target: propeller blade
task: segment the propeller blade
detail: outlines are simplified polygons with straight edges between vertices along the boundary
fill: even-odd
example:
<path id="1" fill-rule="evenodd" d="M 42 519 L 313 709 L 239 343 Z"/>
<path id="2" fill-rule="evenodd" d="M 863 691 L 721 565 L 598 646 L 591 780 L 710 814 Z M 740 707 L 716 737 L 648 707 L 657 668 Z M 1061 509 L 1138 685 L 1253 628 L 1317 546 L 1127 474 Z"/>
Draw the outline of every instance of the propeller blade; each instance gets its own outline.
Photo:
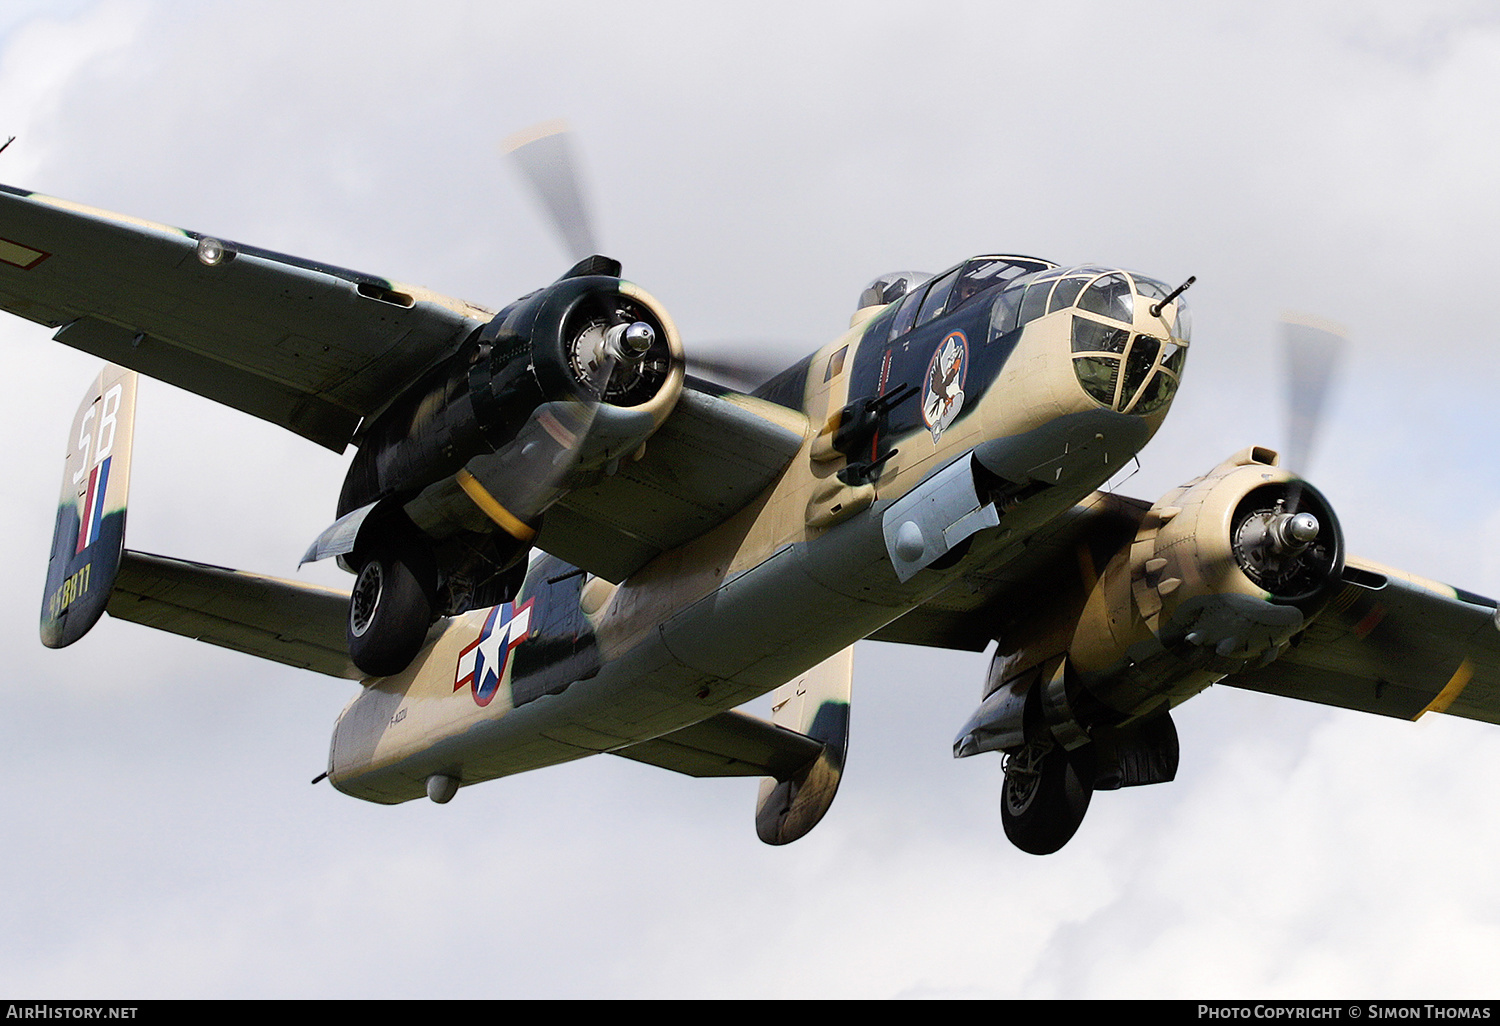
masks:
<path id="1" fill-rule="evenodd" d="M 509 137 L 502 144 L 502 150 L 512 157 L 552 220 L 570 256 L 578 262 L 600 251 L 585 201 L 566 123 L 561 120 L 552 120 L 532 126 Z"/>
<path id="2" fill-rule="evenodd" d="M 1320 319 L 1300 314 L 1287 314 L 1280 320 L 1287 381 L 1287 436 L 1282 465 L 1299 474 L 1306 474 L 1321 423 L 1327 398 L 1339 369 L 1348 336 L 1342 327 Z"/>
<path id="3" fill-rule="evenodd" d="M 619 265 L 594 267 L 586 262 L 600 251 L 587 208 L 571 140 L 571 132 L 564 120 L 554 119 L 536 124 L 509 137 L 501 145 L 502 150 L 511 156 L 548 213 L 571 258 L 578 262 L 568 275 L 586 273 L 619 276 Z M 786 345 L 761 346 L 752 350 L 749 343 L 735 342 L 732 354 L 717 350 L 710 355 L 689 357 L 686 372 L 735 391 L 747 392 L 785 370 L 795 357 L 781 355 Z"/>
<path id="4" fill-rule="evenodd" d="M 520 457 L 507 504 L 520 520 L 533 527 L 543 512 L 566 493 L 568 480 L 578 468 L 583 455 L 583 447 L 600 405 L 598 400 L 573 399 L 545 404 L 537 410 L 518 435 Z M 614 360 L 605 360 L 598 367 L 591 383 L 605 389 L 614 370 Z"/>
<path id="5" fill-rule="evenodd" d="M 718 347 L 709 355 L 693 354 L 687 358 L 686 372 L 746 394 L 788 368 L 790 361 L 774 352 L 763 350 L 751 350 L 748 343 L 732 343 L 740 351 L 730 354 Z"/>

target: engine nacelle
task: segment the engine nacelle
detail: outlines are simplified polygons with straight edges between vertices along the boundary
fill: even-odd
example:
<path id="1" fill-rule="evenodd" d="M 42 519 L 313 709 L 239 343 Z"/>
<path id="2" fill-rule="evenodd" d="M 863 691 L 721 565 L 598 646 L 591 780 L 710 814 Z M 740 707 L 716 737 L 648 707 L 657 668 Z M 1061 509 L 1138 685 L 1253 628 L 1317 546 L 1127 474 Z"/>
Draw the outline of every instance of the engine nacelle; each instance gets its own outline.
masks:
<path id="1" fill-rule="evenodd" d="M 1226 675 L 1272 662 L 1320 610 L 1339 580 L 1344 558 L 1341 529 L 1324 497 L 1310 485 L 1276 466 L 1276 453 L 1254 447 L 1235 455 L 1208 474 L 1166 494 L 1145 516 L 1132 543 L 1111 558 L 1089 596 L 1068 648 L 1069 687 L 1082 718 L 1124 719 L 1174 705 Z"/>
<path id="2" fill-rule="evenodd" d="M 544 403 L 562 403 L 587 410 L 584 437 L 576 439 L 575 473 L 585 475 L 621 455 L 635 450 L 665 421 L 679 397 L 683 380 L 681 343 L 671 319 L 657 301 L 632 283 L 608 276 L 590 275 L 563 279 L 508 306 L 449 359 L 437 366 L 380 414 L 360 436 L 360 448 L 346 478 L 339 502 L 339 516 L 393 495 L 410 497 L 460 471 L 474 457 L 500 452 L 514 442 Z M 615 361 L 607 382 L 602 381 L 599 358 L 623 328 L 633 322 L 648 325 L 653 336 L 646 350 Z"/>
<path id="3" fill-rule="evenodd" d="M 1262 665 L 1277 657 L 1323 606 L 1339 580 L 1344 560 L 1340 527 L 1325 499 L 1314 488 L 1275 465 L 1276 454 L 1265 449 L 1246 449 L 1204 476 L 1166 494 L 1120 540 L 1102 572 L 1018 617 L 1006 630 L 991 665 L 984 701 L 955 740 L 955 755 L 1014 750 L 1045 737 L 1072 749 L 1096 741 L 1136 749 L 1135 782 L 1171 778 L 1159 753 L 1176 748 L 1165 740 L 1159 714 L 1230 673 Z"/>
<path id="4" fill-rule="evenodd" d="M 335 556 L 352 572 L 378 559 L 399 561 L 417 583 L 431 611 L 450 614 L 507 600 L 519 585 L 533 537 L 544 512 L 567 492 L 590 484 L 641 449 L 674 409 L 684 383 L 683 350 L 672 319 L 652 297 L 631 283 L 586 271 L 615 263 L 592 257 L 567 277 L 510 305 L 379 414 L 364 432 L 340 496 L 339 519 L 314 541 L 303 561 Z"/>

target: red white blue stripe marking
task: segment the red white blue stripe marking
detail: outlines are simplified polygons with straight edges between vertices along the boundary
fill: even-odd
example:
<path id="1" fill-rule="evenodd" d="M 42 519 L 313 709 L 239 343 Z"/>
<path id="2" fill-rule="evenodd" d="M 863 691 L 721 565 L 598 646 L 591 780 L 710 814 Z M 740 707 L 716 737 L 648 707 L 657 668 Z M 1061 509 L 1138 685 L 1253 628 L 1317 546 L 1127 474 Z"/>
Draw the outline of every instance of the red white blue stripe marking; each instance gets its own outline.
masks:
<path id="1" fill-rule="evenodd" d="M 79 532 L 75 554 L 80 553 L 98 540 L 102 523 L 104 501 L 107 490 L 109 470 L 112 457 L 107 457 L 91 470 L 84 502 L 79 510 L 80 520 Z"/>

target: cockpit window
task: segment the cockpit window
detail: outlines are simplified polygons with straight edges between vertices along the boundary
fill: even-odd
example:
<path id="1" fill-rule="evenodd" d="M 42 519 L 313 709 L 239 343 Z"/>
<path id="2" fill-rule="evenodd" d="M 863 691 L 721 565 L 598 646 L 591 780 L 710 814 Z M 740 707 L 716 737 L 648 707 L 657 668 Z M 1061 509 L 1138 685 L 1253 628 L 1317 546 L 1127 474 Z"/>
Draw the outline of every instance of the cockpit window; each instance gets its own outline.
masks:
<path id="1" fill-rule="evenodd" d="M 1186 342 L 1191 340 L 1191 320 L 1190 311 L 1183 299 L 1179 297 L 1175 302 L 1177 307 L 1171 331 L 1172 337 Z"/>
<path id="2" fill-rule="evenodd" d="M 892 340 L 941 316 L 952 313 L 976 298 L 1001 290 L 1006 293 L 1015 290 L 1014 302 L 1017 306 L 1025 291 L 1024 284 L 1044 272 L 1055 278 L 1059 273 L 1054 263 L 1038 258 L 1010 255 L 992 255 L 973 258 L 937 277 L 909 272 L 894 272 L 874 280 L 861 295 L 861 308 L 875 304 L 876 300 L 894 301 L 903 286 L 907 291 L 892 320 L 888 338 Z"/>
<path id="3" fill-rule="evenodd" d="M 1078 303 L 1081 309 L 1130 324 L 1134 318 L 1134 306 L 1130 281 L 1121 273 L 1112 273 L 1095 280 L 1083 293 Z"/>
<path id="4" fill-rule="evenodd" d="M 1073 353 L 1088 352 L 1107 352 L 1119 354 L 1124 352 L 1131 334 L 1129 329 L 1119 328 L 1081 317 L 1073 317 L 1072 347 Z"/>
<path id="5" fill-rule="evenodd" d="M 927 298 L 923 302 L 917 321 L 918 325 L 924 324 L 940 315 L 944 311 L 946 302 L 957 280 L 960 268 L 955 268 L 935 281 L 928 290 Z"/>
<path id="6" fill-rule="evenodd" d="M 950 300 L 948 309 L 954 309 L 981 293 L 995 287 L 1005 285 L 1026 274 L 1047 269 L 1052 266 L 1048 262 L 1036 259 L 1010 256 L 993 256 L 971 259 L 963 268 Z"/>
<path id="7" fill-rule="evenodd" d="M 872 306 L 883 306 L 900 299 L 932 278 L 931 273 L 908 271 L 897 271 L 882 275 L 872 280 L 861 293 L 858 309 L 862 309 Z"/>
<path id="8" fill-rule="evenodd" d="M 1166 340 L 1096 320 L 1083 314 L 1073 316 L 1072 345 L 1075 372 L 1082 387 L 1100 404 L 1122 412 L 1146 415 L 1157 411 L 1169 401 L 1177 388 L 1186 352 L 1186 347 L 1176 340 Z"/>
<path id="9" fill-rule="evenodd" d="M 1049 312 L 1072 306 L 1087 280 L 1082 277 L 1067 277 L 1060 280 L 1054 288 L 1051 295 L 1049 306 Z"/>
<path id="10" fill-rule="evenodd" d="M 1132 277 L 1135 284 L 1137 293 L 1143 297 L 1159 301 L 1164 300 L 1171 291 L 1163 284 L 1157 281 L 1134 273 Z"/>
<path id="11" fill-rule="evenodd" d="M 1161 370 L 1157 370 L 1137 391 L 1129 412 L 1145 415 L 1155 412 L 1167 403 L 1175 392 L 1179 379 L 1186 350 L 1172 341 L 1149 340 L 1158 344 Z M 1139 376 L 1143 378 L 1151 369 L 1149 363 Z M 1136 350 L 1132 348 L 1132 359 L 1136 358 Z M 1139 339 L 1148 339 L 1147 335 Z"/>
<path id="12" fill-rule="evenodd" d="M 911 329 L 915 322 L 916 315 L 927 292 L 927 287 L 923 286 L 908 293 L 898 310 L 893 322 L 889 338 L 893 339 Z"/>
<path id="13" fill-rule="evenodd" d="M 1021 303 L 1018 324 L 1024 325 L 1047 313 L 1047 303 L 1054 280 L 1050 278 L 1038 278 L 1027 287 L 1025 296 Z"/>
<path id="14" fill-rule="evenodd" d="M 996 299 L 991 313 L 991 339 L 995 338 L 1015 328 L 1018 323 L 1019 308 L 1026 289 L 1022 286 L 1006 288 Z"/>
<path id="15" fill-rule="evenodd" d="M 1073 368 L 1083 389 L 1100 404 L 1120 412 L 1148 415 L 1163 409 L 1177 390 L 1186 354 L 1187 329 L 1186 306 L 1180 295 L 1169 305 L 1161 306 L 1159 315 L 1148 316 L 1152 308 L 1163 302 L 1173 291 L 1159 281 L 1139 275 L 1108 271 L 1095 277 L 1078 295 L 1072 327 Z M 1160 327 L 1144 331 L 1134 331 L 1136 314 Z M 1054 292 L 1053 308 L 1060 308 Z"/>
<path id="16" fill-rule="evenodd" d="M 1045 315 L 1072 309 L 1071 344 L 1074 371 L 1083 389 L 1101 405 L 1120 412 L 1149 415 L 1162 409 L 1174 396 L 1182 373 L 1190 331 L 1187 308 L 1181 296 L 1162 306 L 1158 317 L 1147 317 L 1153 305 L 1162 303 L 1172 290 L 1161 282 L 1141 275 L 1093 266 L 1051 269 L 1015 278 L 994 300 L 991 317 L 991 339 Z M 1136 313 L 1142 316 L 1141 331 L 1136 330 Z"/>

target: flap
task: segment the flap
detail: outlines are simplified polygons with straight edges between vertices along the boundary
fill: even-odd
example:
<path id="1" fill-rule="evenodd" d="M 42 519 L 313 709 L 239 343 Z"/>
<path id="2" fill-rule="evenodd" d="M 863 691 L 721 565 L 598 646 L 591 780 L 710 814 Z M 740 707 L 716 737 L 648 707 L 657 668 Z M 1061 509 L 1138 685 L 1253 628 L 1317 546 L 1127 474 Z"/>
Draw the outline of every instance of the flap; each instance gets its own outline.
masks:
<path id="1" fill-rule="evenodd" d="M 731 710 L 653 740 L 618 749 L 613 754 L 695 777 L 770 776 L 780 780 L 789 779 L 822 754 L 825 745 L 814 739 L 749 715 Z"/>
<path id="2" fill-rule="evenodd" d="M 1494 600 L 1352 557 L 1346 563 L 1344 587 L 1287 652 L 1267 666 L 1225 678 L 1221 684 L 1412 720 L 1431 710 L 1500 724 L 1500 637 Z M 1044 604 L 1061 589 L 1073 588 L 1133 533 L 1150 504 L 1121 496 L 1098 492 L 1054 520 L 1022 550 L 993 561 L 973 560 L 961 586 L 951 587 L 870 636 L 874 640 L 980 651 L 1001 631 L 1012 611 Z"/>
<path id="3" fill-rule="evenodd" d="M 324 587 L 284 580 L 214 566 L 127 550 L 107 610 L 109 615 L 260 657 L 338 677 L 359 680 L 366 676 L 352 665 L 346 650 L 345 627 L 348 614 L 348 593 Z"/>
<path id="4" fill-rule="evenodd" d="M 1222 684 L 1356 710 L 1409 719 L 1434 711 L 1500 724 L 1500 631 L 1496 625 L 1496 601 L 1366 561 L 1350 558 L 1345 569 L 1345 586 L 1291 650 L 1266 667 L 1226 678 Z"/>
<path id="5" fill-rule="evenodd" d="M 339 452 L 350 441 L 362 417 L 370 414 L 489 319 L 490 311 L 413 286 L 232 242 L 213 265 L 198 258 L 201 235 L 0 185 L 0 309 L 58 329 L 58 341 L 277 424 Z"/>

